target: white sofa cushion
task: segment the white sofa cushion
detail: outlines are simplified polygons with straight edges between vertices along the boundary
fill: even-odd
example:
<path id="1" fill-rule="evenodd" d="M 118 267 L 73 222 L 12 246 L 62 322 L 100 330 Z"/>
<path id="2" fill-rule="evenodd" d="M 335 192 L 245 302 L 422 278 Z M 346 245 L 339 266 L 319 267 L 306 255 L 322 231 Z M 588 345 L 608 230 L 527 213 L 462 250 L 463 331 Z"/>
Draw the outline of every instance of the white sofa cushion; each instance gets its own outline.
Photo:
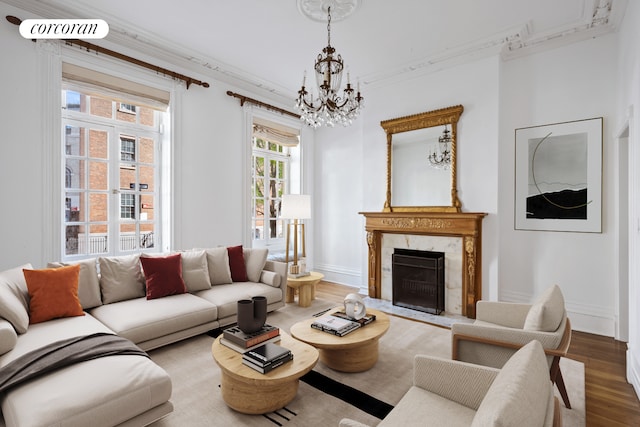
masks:
<path id="1" fill-rule="evenodd" d="M 523 427 L 536 427 L 544 425 L 549 402 L 549 395 L 553 392 L 546 360 L 542 346 L 538 341 L 532 341 L 515 353 L 505 364 L 496 377 L 481 403 L 471 425 L 473 427 L 487 426 L 506 427 L 514 426 Z"/>
<path id="2" fill-rule="evenodd" d="M 120 355 L 91 360 L 52 372 L 43 377 L 35 379 L 13 389 L 5 397 L 2 403 L 2 410 L 7 426 L 27 426 L 106 427 L 120 424 L 167 402 L 171 395 L 172 388 L 170 376 L 162 368 L 146 357 L 127 355 Z"/>
<path id="3" fill-rule="evenodd" d="M 78 264 L 80 265 L 80 269 L 78 287 L 78 295 L 82 308 L 86 310 L 100 305 L 102 304 L 100 292 L 100 286 L 97 269 L 97 258 L 92 258 L 76 262 L 52 262 L 48 263 L 47 267 L 54 268 Z"/>
<path id="4" fill-rule="evenodd" d="M 189 293 L 185 293 L 156 299 L 148 300 L 144 297 L 122 301 L 117 304 L 107 304 L 93 309 L 90 313 L 120 336 L 129 339 L 136 344 L 212 322 L 218 318 L 218 310 L 216 306 L 205 300 Z"/>
<path id="5" fill-rule="evenodd" d="M 102 294 L 102 301 L 105 304 L 142 297 L 146 295 L 145 288 L 145 280 L 139 264 L 139 255 L 127 255 L 129 256 L 99 257 L 100 273 L 100 286 Z"/>
<path id="6" fill-rule="evenodd" d="M 4 271 L 0 273 L 0 316 L 10 322 L 19 334 L 24 334 L 27 330 L 29 324 L 28 295 L 27 287 L 23 272 L 23 269 L 32 269 L 31 264 L 26 264 L 22 266 Z"/>
<path id="7" fill-rule="evenodd" d="M 218 319 L 224 319 L 237 314 L 237 301 L 243 299 L 250 299 L 254 296 L 265 296 L 267 299 L 267 305 L 282 301 L 283 297 L 283 290 L 261 283 L 241 282 L 231 284 L 214 286 L 210 289 L 195 293 L 199 297 L 205 299 L 215 305 L 218 309 Z"/>
<path id="8" fill-rule="evenodd" d="M 378 425 L 378 427 L 389 427 L 419 425 L 448 426 L 446 427 L 470 426 L 476 412 L 472 409 L 434 393 L 425 390 L 419 387 L 413 386 L 408 391 L 394 408 Z"/>
<path id="9" fill-rule="evenodd" d="M 180 252 L 182 257 L 182 276 L 185 282 L 188 292 L 195 292 L 200 290 L 209 289 L 211 285 L 207 259 L 207 253 L 203 250 L 196 251 L 186 251 Z"/>
<path id="10" fill-rule="evenodd" d="M 527 315 L 523 329 L 528 330 L 551 332 L 556 331 L 565 314 L 565 303 L 562 292 L 557 285 L 554 285 L 547 289 L 531 307 Z"/>
<path id="11" fill-rule="evenodd" d="M 97 333 L 114 333 L 109 328 L 95 318 L 90 315 L 69 317 L 55 319 L 45 322 L 30 325 L 27 333 L 20 336 L 14 348 L 9 352 L 0 357 L 0 368 L 19 357 L 29 352 L 40 348 L 46 345 L 57 341 L 79 336 Z"/>
<path id="12" fill-rule="evenodd" d="M 17 334 L 14 328 L 11 323 L 4 319 L 0 319 L 0 355 L 2 355 L 13 349 L 15 347 L 17 340 Z"/>
<path id="13" fill-rule="evenodd" d="M 216 248 L 212 248 L 206 249 L 208 266 L 211 285 L 219 285 L 232 283 L 231 275 L 229 265 L 229 259 L 226 247 L 218 247 Z"/>
<path id="14" fill-rule="evenodd" d="M 268 248 L 243 248 L 243 252 L 248 281 L 255 282 L 259 282 L 267 259 L 268 253 Z"/>
<path id="15" fill-rule="evenodd" d="M 76 364 L 58 370 L 14 388 L 2 398 L 2 412 L 7 426 L 55 425 L 71 427 L 79 426 L 109 426 L 116 425 L 164 404 L 171 396 L 171 381 L 167 373 L 148 358 L 136 356 L 110 356 Z M 21 335 L 14 349 L 0 357 L 0 368 L 31 351 L 53 342 L 73 337 L 101 332 L 114 333 L 110 329 L 89 314 L 81 317 L 67 317 L 30 325 L 28 333 Z"/>

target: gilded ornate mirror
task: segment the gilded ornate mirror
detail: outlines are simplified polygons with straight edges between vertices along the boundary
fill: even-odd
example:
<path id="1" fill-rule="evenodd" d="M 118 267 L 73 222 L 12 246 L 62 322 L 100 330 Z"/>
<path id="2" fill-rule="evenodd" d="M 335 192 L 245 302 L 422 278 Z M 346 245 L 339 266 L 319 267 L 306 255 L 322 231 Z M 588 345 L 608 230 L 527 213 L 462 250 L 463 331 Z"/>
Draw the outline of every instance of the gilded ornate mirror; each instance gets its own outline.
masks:
<path id="1" fill-rule="evenodd" d="M 380 123 L 387 136 L 387 186 L 384 212 L 419 211 L 444 211 L 459 212 L 461 205 L 457 195 L 457 175 L 456 160 L 457 138 L 457 123 L 464 107 L 459 105 L 384 121 Z"/>

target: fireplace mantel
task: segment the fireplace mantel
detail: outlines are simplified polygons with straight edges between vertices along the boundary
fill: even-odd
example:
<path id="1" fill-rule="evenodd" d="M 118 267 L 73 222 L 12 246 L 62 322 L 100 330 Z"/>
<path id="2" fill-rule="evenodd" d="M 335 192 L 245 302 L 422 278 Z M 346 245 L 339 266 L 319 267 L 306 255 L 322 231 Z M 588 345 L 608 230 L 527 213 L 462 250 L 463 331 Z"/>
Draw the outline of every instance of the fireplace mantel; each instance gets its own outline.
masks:
<path id="1" fill-rule="evenodd" d="M 360 212 L 366 219 L 365 228 L 367 232 L 368 254 L 368 284 L 369 296 L 373 298 L 381 298 L 381 281 L 382 273 L 381 269 L 382 235 L 386 233 L 400 234 L 461 237 L 463 240 L 462 314 L 470 318 L 475 318 L 475 310 L 476 302 L 481 299 L 482 286 L 481 281 L 482 276 L 481 272 L 482 262 L 481 256 L 482 238 L 482 221 L 487 213 L 449 212 Z"/>

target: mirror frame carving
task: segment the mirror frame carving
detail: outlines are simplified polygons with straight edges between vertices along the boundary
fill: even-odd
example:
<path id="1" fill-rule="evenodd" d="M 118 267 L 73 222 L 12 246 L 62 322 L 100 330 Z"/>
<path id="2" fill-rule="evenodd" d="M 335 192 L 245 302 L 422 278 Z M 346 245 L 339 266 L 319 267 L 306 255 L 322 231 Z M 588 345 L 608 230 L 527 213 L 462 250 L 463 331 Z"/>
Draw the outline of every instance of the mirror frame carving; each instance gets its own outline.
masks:
<path id="1" fill-rule="evenodd" d="M 463 111 L 463 105 L 458 105 L 445 108 L 382 121 L 379 123 L 386 133 L 387 139 L 387 177 L 386 199 L 383 212 L 461 212 L 461 203 L 458 198 L 457 185 L 457 166 L 456 162 L 457 142 L 457 123 Z M 449 206 L 393 206 L 391 202 L 392 138 L 394 134 L 437 126 L 449 124 L 451 129 L 451 178 L 450 188 L 451 192 L 451 202 Z"/>

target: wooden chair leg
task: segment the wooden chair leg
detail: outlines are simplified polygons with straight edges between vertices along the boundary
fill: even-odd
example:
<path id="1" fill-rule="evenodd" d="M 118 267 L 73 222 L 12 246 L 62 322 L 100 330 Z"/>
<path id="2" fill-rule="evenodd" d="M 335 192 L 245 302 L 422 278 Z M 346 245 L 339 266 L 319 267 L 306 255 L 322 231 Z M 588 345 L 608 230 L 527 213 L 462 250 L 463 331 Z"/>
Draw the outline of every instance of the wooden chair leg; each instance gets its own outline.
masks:
<path id="1" fill-rule="evenodd" d="M 553 358 L 551 369 L 550 372 L 551 381 L 556 385 L 564 403 L 566 408 L 571 409 L 570 403 L 564 382 L 560 368 L 559 363 L 561 358 L 557 356 Z"/>

